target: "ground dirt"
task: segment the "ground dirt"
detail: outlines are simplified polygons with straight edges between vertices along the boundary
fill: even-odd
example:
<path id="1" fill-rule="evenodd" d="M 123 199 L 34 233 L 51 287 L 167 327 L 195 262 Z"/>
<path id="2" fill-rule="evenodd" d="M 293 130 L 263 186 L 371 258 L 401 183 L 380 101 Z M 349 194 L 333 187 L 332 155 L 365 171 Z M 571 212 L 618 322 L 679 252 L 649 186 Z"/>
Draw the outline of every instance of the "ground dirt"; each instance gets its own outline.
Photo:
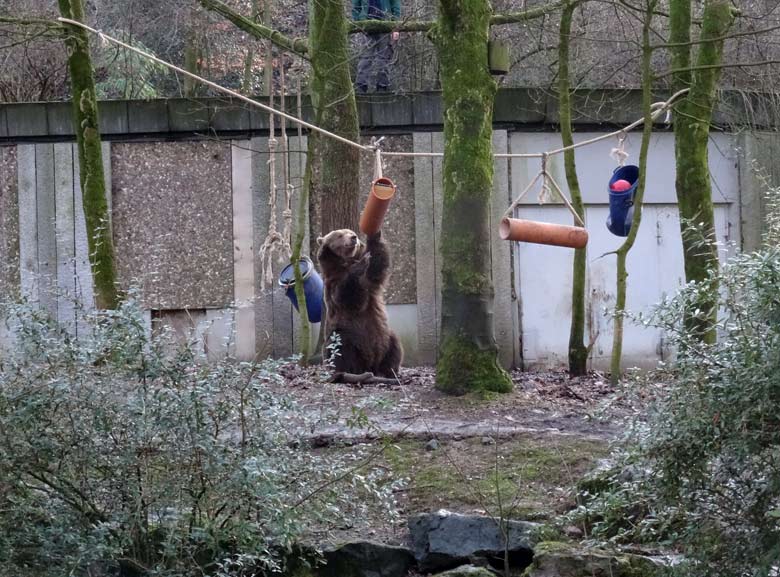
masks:
<path id="1" fill-rule="evenodd" d="M 389 518 L 378 510 L 367 514 L 352 527 L 342 527 L 329 535 L 335 541 L 358 537 L 396 544 L 407 541 L 406 520 L 413 514 L 441 509 L 543 521 L 574 505 L 572 488 L 583 475 L 609 453 L 611 443 L 621 437 L 627 421 L 641 412 L 644 395 L 613 388 L 602 374 L 594 373 L 571 379 L 566 372 L 513 372 L 514 391 L 505 395 L 449 397 L 435 390 L 435 370 L 422 367 L 403 369 L 396 384 L 357 386 L 329 383 L 322 368 L 304 368 L 291 364 L 283 366 L 284 382 L 278 386 L 295 400 L 309 420 L 303 435 L 313 451 L 369 455 L 370 467 L 384 471 L 390 479 L 404 480 L 394 491 L 399 517 Z"/>

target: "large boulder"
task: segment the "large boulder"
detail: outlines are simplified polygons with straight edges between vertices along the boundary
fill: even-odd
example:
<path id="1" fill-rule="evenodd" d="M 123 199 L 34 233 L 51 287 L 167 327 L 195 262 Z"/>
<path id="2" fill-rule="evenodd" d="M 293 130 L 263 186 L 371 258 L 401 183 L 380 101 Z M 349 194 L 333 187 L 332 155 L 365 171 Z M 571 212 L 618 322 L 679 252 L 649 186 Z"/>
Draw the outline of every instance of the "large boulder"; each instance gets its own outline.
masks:
<path id="1" fill-rule="evenodd" d="M 397 547 L 366 541 L 347 543 L 333 549 L 325 550 L 323 554 L 326 564 L 318 568 L 317 573 L 318 577 L 404 577 L 415 562 L 412 552 L 408 548 Z"/>
<path id="2" fill-rule="evenodd" d="M 621 554 L 614 554 L 604 551 L 584 549 L 566 543 L 550 542 L 543 542 L 536 546 L 533 561 L 524 574 L 524 577 L 654 577 L 662 574 L 665 565 L 659 561 L 639 555 Z"/>
<path id="3" fill-rule="evenodd" d="M 462 515 L 442 510 L 435 513 L 417 515 L 409 520 L 409 527 L 414 555 L 422 572 L 434 572 L 453 568 L 466 564 L 474 559 L 483 559 L 495 567 L 503 567 L 505 551 L 508 551 L 510 568 L 523 568 L 529 564 L 533 556 L 533 541 L 532 534 L 538 525 L 534 523 L 510 520 L 504 522 L 506 529 L 506 540 L 497 520 L 488 517 L 473 515 Z"/>

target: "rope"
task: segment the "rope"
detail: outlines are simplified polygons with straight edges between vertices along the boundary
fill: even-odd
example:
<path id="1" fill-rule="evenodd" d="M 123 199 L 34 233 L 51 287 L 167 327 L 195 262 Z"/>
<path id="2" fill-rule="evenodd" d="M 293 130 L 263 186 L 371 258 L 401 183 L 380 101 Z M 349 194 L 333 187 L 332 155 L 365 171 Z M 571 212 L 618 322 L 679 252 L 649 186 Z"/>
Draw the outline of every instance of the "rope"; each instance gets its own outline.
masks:
<path id="1" fill-rule="evenodd" d="M 181 74 L 185 75 L 253 106 L 258 107 L 271 114 L 277 115 L 299 125 L 366 152 L 374 152 L 373 148 L 353 141 L 273 108 L 176 66 L 147 52 L 125 43 L 85 24 L 75 20 L 59 17 L 57 21 L 79 27 L 91 32 L 99 37 L 101 44 L 108 42 L 116 44 L 143 56 Z M 551 156 L 617 136 L 622 132 L 628 132 L 644 122 L 642 118 L 619 130 L 564 147 L 541 153 L 497 153 L 492 156 L 496 158 L 541 158 L 545 155 Z M 652 114 L 652 120 L 656 119 L 659 115 L 670 108 L 675 101 L 688 92 L 687 88 L 677 92 L 664 102 L 658 102 L 651 105 L 655 110 Z M 384 152 L 385 156 L 416 157 L 444 157 L 442 152 Z"/>
<path id="2" fill-rule="evenodd" d="M 611 149 L 610 156 L 616 160 L 619 167 L 624 167 L 625 162 L 629 155 L 624 149 L 624 145 L 627 135 L 625 131 L 621 131 L 617 138 L 618 138 L 618 146 Z"/>
<path id="3" fill-rule="evenodd" d="M 102 43 L 106 41 L 114 43 L 154 61 L 172 70 L 203 83 L 219 91 L 252 105 L 260 108 L 271 114 L 279 116 L 343 143 L 368 152 L 370 148 L 333 133 L 303 120 L 282 112 L 262 103 L 247 97 L 241 94 L 174 65 L 147 52 L 125 43 L 106 34 L 99 30 L 92 28 L 81 22 L 61 17 L 57 21 L 80 27 L 97 35 Z"/>
<path id="4" fill-rule="evenodd" d="M 541 165 L 541 169 L 516 199 L 510 205 L 503 215 L 504 218 L 512 216 L 513 212 L 527 192 L 542 178 L 542 184 L 539 194 L 539 203 L 543 204 L 550 195 L 553 190 L 571 213 L 579 226 L 585 228 L 584 222 L 573 206 L 563 193 L 560 187 L 547 169 L 548 154 L 543 153 Z"/>
<path id="5" fill-rule="evenodd" d="M 383 177 L 383 173 L 382 152 L 380 146 L 385 137 L 384 136 L 377 139 L 372 138 L 372 145 L 371 145 L 374 150 L 375 155 L 373 180 L 374 182 Z"/>
<path id="6" fill-rule="evenodd" d="M 292 219 L 291 202 L 291 192 L 289 182 L 285 187 L 285 209 L 283 210 L 284 226 L 282 234 L 277 230 L 277 196 L 276 173 L 276 155 L 278 142 L 275 137 L 275 125 L 274 116 L 270 114 L 269 123 L 270 136 L 268 141 L 269 157 L 268 161 L 270 186 L 269 195 L 269 209 L 270 213 L 268 231 L 265 239 L 259 250 L 261 269 L 260 278 L 262 287 L 269 287 L 273 285 L 274 279 L 273 262 L 274 254 L 278 254 L 277 258 L 280 263 L 286 254 L 288 261 L 292 251 L 290 243 Z M 268 97 L 273 104 L 273 89 Z"/>

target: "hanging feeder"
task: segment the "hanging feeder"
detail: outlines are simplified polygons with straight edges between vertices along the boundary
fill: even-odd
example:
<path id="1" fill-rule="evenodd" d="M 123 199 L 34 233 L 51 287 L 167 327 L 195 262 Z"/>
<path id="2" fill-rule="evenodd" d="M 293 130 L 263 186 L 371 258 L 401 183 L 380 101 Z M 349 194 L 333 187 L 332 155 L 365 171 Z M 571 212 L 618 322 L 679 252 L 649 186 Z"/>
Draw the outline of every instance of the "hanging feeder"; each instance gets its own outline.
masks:
<path id="1" fill-rule="evenodd" d="M 586 229 L 579 227 L 510 218 L 503 218 L 499 226 L 499 235 L 504 240 L 508 240 L 580 249 L 586 247 L 588 240 L 588 234 Z"/>
<path id="2" fill-rule="evenodd" d="M 395 194 L 397 188 L 391 179 L 384 177 L 380 177 L 374 181 L 359 222 L 360 231 L 367 235 L 372 235 L 380 230 L 391 200 Z"/>
<path id="3" fill-rule="evenodd" d="M 315 269 L 312 260 L 304 255 L 299 261 L 299 265 L 304 286 L 304 291 L 307 310 L 309 321 L 313 323 L 321 322 L 322 315 L 323 283 L 322 279 Z M 278 283 L 281 287 L 285 289 L 285 293 L 297 311 L 299 306 L 295 292 L 295 276 L 293 264 L 289 264 L 281 271 Z"/>
<path id="4" fill-rule="evenodd" d="M 607 227 L 612 234 L 625 238 L 630 233 L 633 217 L 633 205 L 639 177 L 639 168 L 634 165 L 626 165 L 616 168 L 608 183 L 609 197 L 609 215 L 606 222 Z"/>
<path id="5" fill-rule="evenodd" d="M 583 220 L 563 193 L 555 180 L 547 170 L 547 154 L 543 154 L 542 159 L 542 168 L 521 193 L 511 204 L 505 213 L 499 225 L 499 235 L 502 240 L 507 240 L 581 249 L 587 245 L 588 235 Z M 580 226 L 573 226 L 511 218 L 510 216 L 528 191 L 541 179 L 542 185 L 540 196 L 541 203 L 546 191 L 554 191 L 571 213 L 575 221 Z"/>
<path id="6" fill-rule="evenodd" d="M 488 62 L 491 75 L 503 75 L 508 73 L 510 68 L 510 50 L 508 44 L 500 40 L 490 40 L 488 43 Z"/>

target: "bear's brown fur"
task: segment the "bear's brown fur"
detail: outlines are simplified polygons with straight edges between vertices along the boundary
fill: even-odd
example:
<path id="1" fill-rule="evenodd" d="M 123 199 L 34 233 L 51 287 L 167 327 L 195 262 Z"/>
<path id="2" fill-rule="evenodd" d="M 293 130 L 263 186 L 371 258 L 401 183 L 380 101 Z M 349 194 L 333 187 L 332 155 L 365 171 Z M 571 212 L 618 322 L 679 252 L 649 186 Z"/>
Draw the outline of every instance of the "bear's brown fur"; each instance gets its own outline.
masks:
<path id="1" fill-rule="evenodd" d="M 397 336 L 388 327 L 383 292 L 389 275 L 390 257 L 387 247 L 381 238 L 381 231 L 368 237 L 364 245 L 354 232 L 348 229 L 334 230 L 318 240 L 319 247 L 318 258 L 325 287 L 325 301 L 327 310 L 325 324 L 326 347 L 332 340 L 331 335 L 336 334 L 340 343 L 333 360 L 336 372 L 357 374 L 371 372 L 378 376 L 391 378 L 397 375 L 403 355 L 402 348 Z M 327 350 L 323 352 L 323 359 L 330 356 Z"/>

